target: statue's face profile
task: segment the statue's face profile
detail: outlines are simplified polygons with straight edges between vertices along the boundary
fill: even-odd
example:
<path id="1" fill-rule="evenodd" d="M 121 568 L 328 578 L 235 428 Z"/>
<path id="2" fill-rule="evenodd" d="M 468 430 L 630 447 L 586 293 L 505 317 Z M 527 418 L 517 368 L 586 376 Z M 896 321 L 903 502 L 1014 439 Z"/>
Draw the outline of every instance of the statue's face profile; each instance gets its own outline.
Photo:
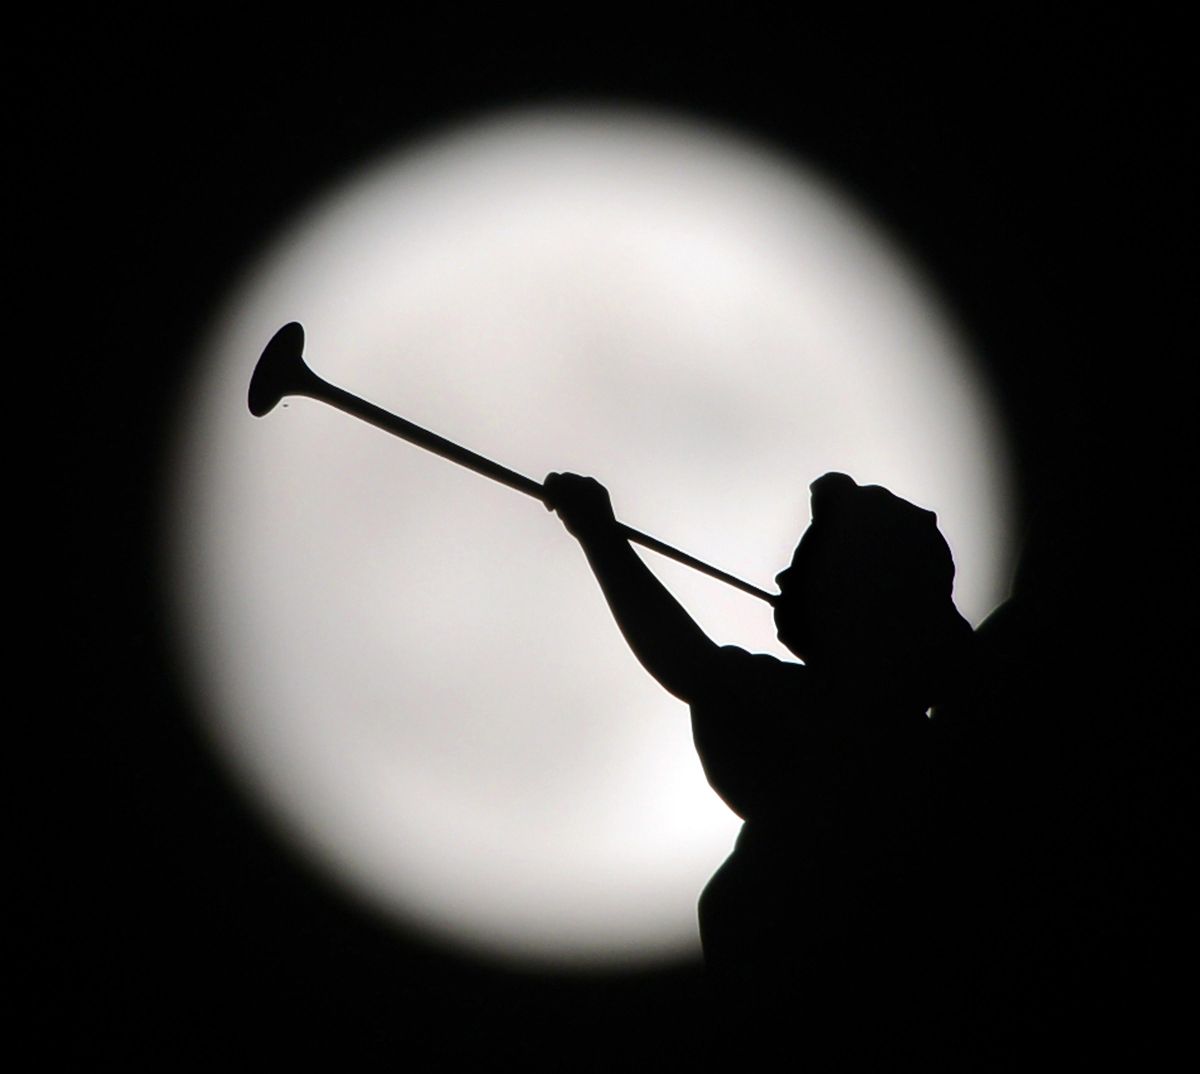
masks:
<path id="1" fill-rule="evenodd" d="M 781 594 L 773 606 L 778 639 L 790 650 L 807 663 L 811 662 L 815 652 L 820 652 L 820 644 L 817 639 L 819 619 L 820 587 L 814 584 L 813 547 L 811 526 L 797 547 L 790 565 L 777 575 L 775 580 Z"/>
<path id="2" fill-rule="evenodd" d="M 790 565 L 775 578 L 780 592 L 774 614 L 778 639 L 807 664 L 830 668 L 871 667 L 888 654 L 904 651 L 937 624 L 928 616 L 929 596 L 920 583 L 925 564 L 919 555 L 893 556 L 903 537 L 838 518 L 811 524 L 798 544 Z"/>

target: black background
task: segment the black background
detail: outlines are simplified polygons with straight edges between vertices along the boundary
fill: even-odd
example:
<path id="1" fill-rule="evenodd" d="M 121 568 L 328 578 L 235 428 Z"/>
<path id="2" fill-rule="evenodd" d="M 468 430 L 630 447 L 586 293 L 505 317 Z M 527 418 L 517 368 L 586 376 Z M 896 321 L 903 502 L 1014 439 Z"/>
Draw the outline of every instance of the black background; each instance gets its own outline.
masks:
<path id="1" fill-rule="evenodd" d="M 944 290 L 980 349 L 1016 446 L 1023 514 L 1045 586 L 1063 594 L 1062 643 L 1085 655 L 1094 675 L 1072 702 L 1113 742 L 1132 721 L 1140 728 L 1136 758 L 1121 769 L 1123 835 L 1120 868 L 1143 875 L 1161 867 L 1176 839 L 1165 758 L 1174 751 L 1163 619 L 1184 573 L 1167 540 L 1176 523 L 1177 368 L 1188 354 L 1180 326 L 1190 82 L 1172 46 L 1181 29 L 1134 18 L 841 22 L 808 13 L 789 20 L 741 9 L 708 28 L 648 24 L 648 14 L 583 11 L 501 22 L 310 15 L 274 24 L 261 17 L 113 16 L 40 21 L 17 32 L 18 177 L 26 177 L 12 216 L 23 260 L 16 318 L 33 361 L 22 463 L 33 462 L 38 544 L 51 563 L 33 578 L 46 617 L 32 702 L 21 703 L 22 725 L 48 731 L 49 742 L 32 749 L 17 816 L 31 834 L 20 876 L 35 905 L 15 931 L 32 964 L 29 1027 L 42 1054 L 126 1069 L 222 1068 L 302 1060 L 368 1065 L 536 1062 L 578 1070 L 704 1062 L 706 1010 L 697 966 L 632 977 L 541 978 L 471 964 L 364 916 L 271 838 L 206 749 L 172 661 L 156 564 L 159 497 L 167 480 L 165 447 L 197 341 L 235 273 L 290 212 L 359 159 L 495 105 L 574 100 L 662 105 L 716 119 L 795 151 L 841 180 L 913 250 Z M 1119 1039 L 1141 1051 L 1160 1036 L 1152 954 L 1137 981 L 1110 982 L 1143 998 Z M 1162 906 L 1147 879 L 1135 905 L 1113 906 L 1112 935 L 1153 947 Z"/>

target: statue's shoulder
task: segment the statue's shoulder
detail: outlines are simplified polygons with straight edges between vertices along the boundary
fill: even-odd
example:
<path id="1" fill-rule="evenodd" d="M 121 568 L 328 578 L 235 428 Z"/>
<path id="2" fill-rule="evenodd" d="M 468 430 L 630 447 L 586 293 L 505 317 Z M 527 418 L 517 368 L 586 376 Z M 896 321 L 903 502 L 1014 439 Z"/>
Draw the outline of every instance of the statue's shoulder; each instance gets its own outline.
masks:
<path id="1" fill-rule="evenodd" d="M 753 653 L 737 646 L 729 645 L 720 647 L 717 654 L 718 670 L 721 681 L 734 688 L 755 689 L 801 689 L 807 680 L 806 668 L 798 662 L 783 660 L 771 654 Z"/>

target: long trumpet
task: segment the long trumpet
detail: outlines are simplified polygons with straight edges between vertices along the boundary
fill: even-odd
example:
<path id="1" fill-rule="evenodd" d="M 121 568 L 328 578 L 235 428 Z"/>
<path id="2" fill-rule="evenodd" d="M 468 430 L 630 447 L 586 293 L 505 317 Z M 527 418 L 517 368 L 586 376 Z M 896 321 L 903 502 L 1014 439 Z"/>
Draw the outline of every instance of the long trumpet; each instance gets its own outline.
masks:
<path id="1" fill-rule="evenodd" d="M 303 360 L 304 332 L 300 323 L 291 322 L 277 331 L 263 351 L 251 377 L 248 393 L 248 408 L 256 418 L 266 415 L 286 396 L 297 395 L 319 400 L 413 444 L 545 503 L 545 490 L 542 484 L 435 434 L 327 382 L 314 373 Z M 618 523 L 621 535 L 631 541 L 772 604 L 777 600 L 777 596 L 710 565 L 649 535 Z"/>

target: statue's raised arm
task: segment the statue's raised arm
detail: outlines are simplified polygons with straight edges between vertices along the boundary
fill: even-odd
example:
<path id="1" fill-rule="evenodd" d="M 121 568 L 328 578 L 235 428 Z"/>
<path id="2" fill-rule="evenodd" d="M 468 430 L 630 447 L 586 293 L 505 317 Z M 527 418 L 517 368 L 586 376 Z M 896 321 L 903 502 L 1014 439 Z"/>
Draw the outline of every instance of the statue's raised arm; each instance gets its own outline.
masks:
<path id="1" fill-rule="evenodd" d="M 569 531 L 580 543 L 622 633 L 641 665 L 671 694 L 689 704 L 707 692 L 717 648 L 637 555 L 615 519 L 608 491 L 597 480 L 572 474 L 551 473 L 544 481 L 546 506 L 557 513 Z"/>

